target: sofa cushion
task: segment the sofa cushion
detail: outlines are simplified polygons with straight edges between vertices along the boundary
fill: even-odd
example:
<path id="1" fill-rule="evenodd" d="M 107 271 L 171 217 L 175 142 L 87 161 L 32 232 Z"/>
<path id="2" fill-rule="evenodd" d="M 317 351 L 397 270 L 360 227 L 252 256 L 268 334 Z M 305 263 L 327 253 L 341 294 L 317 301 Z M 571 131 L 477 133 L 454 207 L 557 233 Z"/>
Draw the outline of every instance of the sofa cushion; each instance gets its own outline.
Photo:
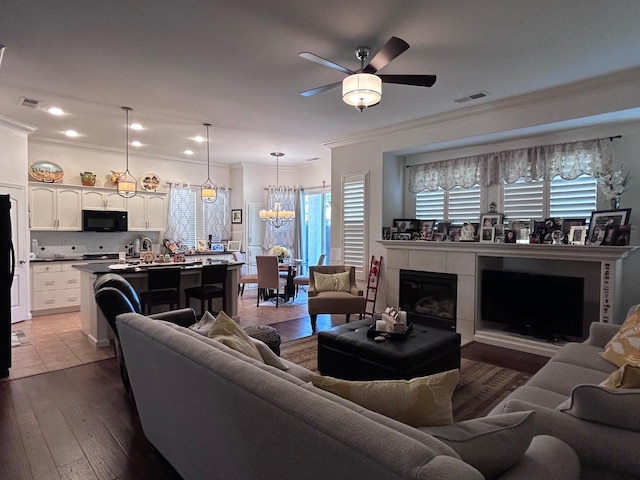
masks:
<path id="1" fill-rule="evenodd" d="M 610 372 L 606 373 L 591 369 L 566 363 L 553 361 L 548 363 L 527 382 L 527 386 L 533 386 L 551 391 L 568 397 L 573 387 L 577 384 L 599 384 L 607 378 Z"/>
<path id="2" fill-rule="evenodd" d="M 315 289 L 317 292 L 330 291 L 335 291 L 350 292 L 351 288 L 350 279 L 350 271 L 331 274 L 325 274 L 318 272 L 314 272 L 314 277 Z"/>
<path id="3" fill-rule="evenodd" d="M 211 323 L 208 334 L 208 337 L 218 341 L 223 344 L 256 360 L 264 361 L 258 349 L 252 342 L 249 336 L 243 331 L 239 325 L 224 312 L 220 311 L 216 317 L 215 321 Z"/>
<path id="4" fill-rule="evenodd" d="M 283 362 L 283 360 L 275 354 L 271 348 L 262 341 L 253 337 L 249 337 L 249 339 L 258 350 L 264 363 L 275 367 L 281 370 L 288 370 L 289 366 Z"/>
<path id="5" fill-rule="evenodd" d="M 592 421 L 622 429 L 640 432 L 640 410 L 638 406 L 640 402 L 640 389 L 629 390 L 625 389 L 613 389 L 596 385 L 583 385 L 575 385 L 568 400 L 558 406 L 557 410 L 581 419 Z"/>
<path id="6" fill-rule="evenodd" d="M 565 344 L 550 360 L 550 362 L 562 362 L 610 374 L 614 371 L 616 367 L 601 357 L 600 354 L 603 350 L 599 347 L 582 343 L 573 342 Z"/>
<path id="7" fill-rule="evenodd" d="M 552 409 L 554 409 L 568 398 L 568 395 L 559 394 L 545 389 L 525 384 L 514 391 L 491 410 L 490 415 L 503 413 L 504 406 L 509 400 L 514 399 L 525 401 L 533 404 Z"/>
<path id="8" fill-rule="evenodd" d="M 205 311 L 200 320 L 197 322 L 189 326 L 188 328 L 202 335 L 207 336 L 211 326 L 215 322 L 215 318 L 209 311 Z"/>
<path id="9" fill-rule="evenodd" d="M 482 473 L 486 479 L 495 479 L 519 461 L 526 451 L 533 439 L 535 411 L 527 412 L 518 412 L 469 420 L 446 426 L 430 427 L 423 427 L 419 429 L 450 445 L 460 456 L 462 460 L 471 465 Z"/>
<path id="10" fill-rule="evenodd" d="M 459 377 L 459 370 L 449 370 L 449 371 L 423 377 L 419 377 L 409 380 L 350 381 L 319 375 L 312 378 L 313 385 L 328 391 L 381 414 L 415 427 L 434 425 L 446 425 L 452 423 L 452 407 L 451 398 Z"/>
<path id="11" fill-rule="evenodd" d="M 627 317 L 617 333 L 605 346 L 604 352 L 601 357 L 619 367 L 628 364 L 640 366 L 640 308 L 636 308 L 635 311 L 631 312 Z"/>
<path id="12" fill-rule="evenodd" d="M 600 385 L 611 388 L 634 389 L 640 389 L 640 367 L 629 365 L 624 365 L 614 372 L 603 382 Z"/>

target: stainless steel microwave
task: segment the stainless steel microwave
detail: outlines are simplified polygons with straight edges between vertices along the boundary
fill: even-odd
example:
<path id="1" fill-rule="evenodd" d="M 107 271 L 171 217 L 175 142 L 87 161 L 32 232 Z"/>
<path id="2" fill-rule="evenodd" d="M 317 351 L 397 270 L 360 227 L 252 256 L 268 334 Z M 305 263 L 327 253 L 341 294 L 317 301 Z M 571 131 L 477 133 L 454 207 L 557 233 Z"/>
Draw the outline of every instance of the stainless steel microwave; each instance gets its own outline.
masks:
<path id="1" fill-rule="evenodd" d="M 83 210 L 83 231 L 108 232 L 123 232 L 128 230 L 128 212 L 124 211 L 85 210 Z"/>

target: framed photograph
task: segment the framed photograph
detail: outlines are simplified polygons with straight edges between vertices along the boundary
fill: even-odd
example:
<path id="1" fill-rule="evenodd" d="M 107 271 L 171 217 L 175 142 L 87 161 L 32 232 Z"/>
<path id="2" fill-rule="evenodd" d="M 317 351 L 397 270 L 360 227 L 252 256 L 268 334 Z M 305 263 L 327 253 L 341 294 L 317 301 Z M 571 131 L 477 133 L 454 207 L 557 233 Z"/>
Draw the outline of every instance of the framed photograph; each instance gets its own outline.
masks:
<path id="1" fill-rule="evenodd" d="M 419 239 L 422 240 L 431 240 L 433 235 L 434 231 L 435 220 L 424 220 L 420 222 Z"/>
<path id="2" fill-rule="evenodd" d="M 413 236 L 411 232 L 396 232 L 392 233 L 392 240 L 412 240 Z"/>
<path id="3" fill-rule="evenodd" d="M 242 224 L 242 209 L 232 209 L 231 212 L 231 216 L 232 224 Z"/>
<path id="4" fill-rule="evenodd" d="M 631 209 L 627 208 L 628 209 L 606 210 L 592 212 L 591 219 L 589 224 L 588 243 L 595 245 L 600 245 L 605 237 L 606 230 L 611 227 L 617 227 L 623 225 L 627 225 L 630 217 Z"/>
<path id="5" fill-rule="evenodd" d="M 570 227 L 568 238 L 568 243 L 576 245 L 585 245 L 587 232 L 587 226 L 577 226 L 575 225 Z"/>
<path id="6" fill-rule="evenodd" d="M 454 226 L 452 225 L 449 230 L 449 239 L 452 241 L 456 242 L 460 240 L 460 239 L 462 228 L 461 226 Z"/>
<path id="7" fill-rule="evenodd" d="M 565 218 L 563 220 L 562 231 L 565 236 L 564 239 L 564 243 L 571 244 L 571 237 L 572 239 L 571 231 L 571 227 L 576 226 L 585 226 L 587 221 L 583 218 Z"/>
<path id="8" fill-rule="evenodd" d="M 612 227 L 607 227 L 605 230 L 604 237 L 601 243 L 601 245 L 613 245 L 616 237 L 618 227 L 616 226 L 610 226 Z"/>
<path id="9" fill-rule="evenodd" d="M 434 233 L 433 232 L 432 239 L 434 241 L 444 241 L 444 233 L 438 232 Z"/>
<path id="10" fill-rule="evenodd" d="M 241 249 L 241 241 L 229 241 L 227 244 L 227 251 L 232 252 L 239 252 Z"/>
<path id="11" fill-rule="evenodd" d="M 517 243 L 517 234 L 514 230 L 508 229 L 504 231 L 504 243 Z M 527 238 L 528 240 L 528 235 Z"/>
<path id="12" fill-rule="evenodd" d="M 520 220 L 510 220 L 510 230 L 515 233 L 517 243 L 529 243 L 529 236 L 532 231 L 532 221 L 528 219 L 524 219 Z M 511 243 L 505 241 L 507 243 Z"/>
<path id="13" fill-rule="evenodd" d="M 390 240 L 391 238 L 391 227 L 382 227 L 382 240 Z"/>
<path id="14" fill-rule="evenodd" d="M 393 226 L 397 228 L 399 233 L 418 231 L 420 230 L 420 225 L 421 221 L 417 219 L 394 219 Z M 435 225 L 435 220 L 433 222 Z"/>
<path id="15" fill-rule="evenodd" d="M 630 241 L 630 237 L 631 225 L 618 225 L 613 245 L 620 246 L 625 246 L 629 245 Z"/>
<path id="16" fill-rule="evenodd" d="M 476 223 L 469 222 L 465 222 L 461 228 L 461 232 L 460 234 L 459 241 L 466 242 L 464 241 L 472 242 L 476 242 L 477 232 L 477 228 L 478 228 Z"/>
<path id="17" fill-rule="evenodd" d="M 481 228 L 490 227 L 494 227 L 502 225 L 503 217 L 501 213 L 490 213 L 481 215 L 480 224 Z"/>
<path id="18" fill-rule="evenodd" d="M 223 243 L 219 242 L 215 243 L 212 243 L 211 246 L 211 251 L 214 252 L 223 252 L 225 251 L 225 247 Z"/>
<path id="19" fill-rule="evenodd" d="M 488 227 L 482 226 L 481 229 L 480 238 L 480 242 L 491 243 L 495 242 L 495 227 Z"/>

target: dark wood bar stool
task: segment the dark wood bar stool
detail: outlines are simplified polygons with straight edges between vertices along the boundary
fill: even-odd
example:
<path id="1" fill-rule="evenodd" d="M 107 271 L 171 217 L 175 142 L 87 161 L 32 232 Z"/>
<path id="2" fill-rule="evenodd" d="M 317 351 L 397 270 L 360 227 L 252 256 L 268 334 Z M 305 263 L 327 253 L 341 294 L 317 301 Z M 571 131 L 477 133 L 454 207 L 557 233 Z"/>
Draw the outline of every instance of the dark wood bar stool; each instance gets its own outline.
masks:
<path id="1" fill-rule="evenodd" d="M 160 305 L 169 305 L 171 311 L 179 307 L 180 295 L 180 287 L 181 269 L 176 267 L 166 268 L 157 268 L 156 267 L 148 269 L 148 290 L 140 295 L 145 308 L 145 314 L 149 314 L 153 306 Z"/>
<path id="2" fill-rule="evenodd" d="M 221 264 L 219 265 L 203 265 L 201 275 L 201 285 L 185 289 L 185 305 L 189 306 L 191 298 L 195 298 L 200 300 L 200 316 L 204 313 L 205 300 L 208 302 L 208 310 L 212 312 L 212 302 L 214 298 L 222 298 L 222 310 L 227 311 L 226 292 L 227 264 Z"/>

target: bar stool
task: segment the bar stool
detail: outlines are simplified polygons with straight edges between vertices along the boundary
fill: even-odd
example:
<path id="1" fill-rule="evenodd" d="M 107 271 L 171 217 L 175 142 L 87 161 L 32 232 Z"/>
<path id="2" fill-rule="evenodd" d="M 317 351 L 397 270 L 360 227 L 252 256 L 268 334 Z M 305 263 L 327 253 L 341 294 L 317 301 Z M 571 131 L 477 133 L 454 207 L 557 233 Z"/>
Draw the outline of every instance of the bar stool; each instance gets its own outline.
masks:
<path id="1" fill-rule="evenodd" d="M 185 289 L 185 305 L 189 307 L 191 298 L 195 298 L 200 300 L 200 316 L 204 313 L 205 301 L 208 301 L 208 310 L 212 312 L 212 302 L 214 298 L 222 298 L 222 310 L 227 311 L 226 295 L 227 273 L 227 264 L 221 264 L 217 265 L 203 265 L 201 275 L 201 285 Z"/>
<path id="2" fill-rule="evenodd" d="M 141 300 L 145 307 L 145 314 L 149 314 L 153 306 L 160 305 L 169 305 L 171 310 L 179 308 L 179 303 L 181 268 L 177 267 L 161 268 L 152 267 L 148 269 L 148 285 L 147 292 L 141 293 Z"/>

